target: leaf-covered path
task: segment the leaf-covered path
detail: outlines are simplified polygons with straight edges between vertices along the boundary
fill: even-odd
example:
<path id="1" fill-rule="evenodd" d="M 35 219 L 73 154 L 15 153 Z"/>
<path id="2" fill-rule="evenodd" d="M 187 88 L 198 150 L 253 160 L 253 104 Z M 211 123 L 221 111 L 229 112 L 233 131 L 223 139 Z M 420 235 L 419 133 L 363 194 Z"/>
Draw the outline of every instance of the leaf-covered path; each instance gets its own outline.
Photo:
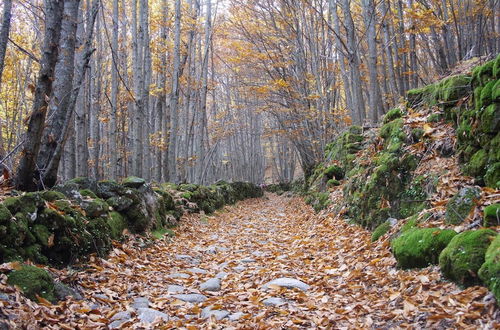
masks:
<path id="1" fill-rule="evenodd" d="M 178 328 L 323 328 L 459 327 L 486 328 L 498 326 L 493 298 L 484 287 L 475 287 L 464 290 L 442 280 L 438 271 L 432 268 L 415 271 L 397 271 L 387 240 L 370 244 L 370 233 L 327 214 L 319 217 L 298 198 L 287 198 L 270 195 L 265 198 L 244 201 L 207 217 L 196 215 L 186 217 L 173 240 L 164 240 L 142 249 L 125 245 L 117 246 L 108 260 L 96 259 L 91 268 L 73 275 L 61 270 L 59 275 L 77 279 L 79 284 L 85 287 L 85 299 L 81 301 L 69 300 L 54 306 L 38 305 L 18 297 L 18 303 L 5 307 L 18 313 L 17 321 L 56 328 L 116 327 L 129 328 L 153 327 Z M 280 278 L 288 278 L 289 284 L 278 281 L 267 283 Z M 279 285 L 299 286 L 303 289 L 283 287 Z"/>

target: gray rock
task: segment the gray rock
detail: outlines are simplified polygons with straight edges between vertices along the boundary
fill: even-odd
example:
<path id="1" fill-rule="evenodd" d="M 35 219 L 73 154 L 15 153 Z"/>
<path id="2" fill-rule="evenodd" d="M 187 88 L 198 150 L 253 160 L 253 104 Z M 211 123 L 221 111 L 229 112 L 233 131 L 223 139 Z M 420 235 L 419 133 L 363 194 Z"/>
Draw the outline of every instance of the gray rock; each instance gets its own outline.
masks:
<path id="1" fill-rule="evenodd" d="M 182 286 L 178 285 L 168 285 L 167 290 L 169 292 L 174 293 L 178 293 L 183 291 L 186 289 Z"/>
<path id="2" fill-rule="evenodd" d="M 0 300 L 5 301 L 9 301 L 9 297 L 8 295 L 4 293 L 0 293 Z"/>
<path id="3" fill-rule="evenodd" d="M 199 303 L 204 302 L 207 298 L 206 296 L 199 294 L 178 294 L 173 296 L 175 298 L 186 302 L 195 303 Z"/>
<path id="4" fill-rule="evenodd" d="M 206 253 L 211 254 L 217 254 L 218 250 L 217 246 L 212 245 L 208 247 L 207 248 L 205 251 Z"/>
<path id="5" fill-rule="evenodd" d="M 181 273 L 173 273 L 168 276 L 168 277 L 173 279 L 177 278 L 186 279 L 190 277 L 190 275 L 189 274 Z"/>
<path id="6" fill-rule="evenodd" d="M 225 279 L 227 277 L 228 273 L 226 272 L 220 272 L 214 277 L 220 279 Z"/>
<path id="7" fill-rule="evenodd" d="M 67 298 L 68 296 L 72 297 L 76 300 L 82 300 L 83 298 L 81 294 L 76 290 L 60 282 L 55 282 L 54 285 L 54 291 L 55 295 L 58 300 L 63 300 Z"/>
<path id="8" fill-rule="evenodd" d="M 123 312 L 116 313 L 111 319 L 112 322 L 107 326 L 111 329 L 115 329 L 118 328 L 123 324 L 131 319 L 131 315 L 130 312 L 126 311 L 121 311 Z"/>
<path id="9" fill-rule="evenodd" d="M 213 307 L 209 306 L 203 309 L 201 313 L 201 318 L 205 319 L 214 316 L 216 320 L 221 320 L 229 316 L 230 313 L 228 311 L 222 310 L 214 310 L 210 309 Z"/>
<path id="10" fill-rule="evenodd" d="M 398 223 L 398 219 L 390 217 L 385 221 L 389 222 L 390 226 L 393 227 Z"/>
<path id="11" fill-rule="evenodd" d="M 176 254 L 175 257 L 177 260 L 181 260 L 192 264 L 196 265 L 200 263 L 200 260 L 192 257 L 188 255 Z"/>
<path id="12" fill-rule="evenodd" d="M 284 278 L 279 278 L 271 281 L 267 283 L 263 286 L 263 289 L 268 289 L 270 285 L 276 285 L 282 287 L 288 288 L 289 289 L 296 288 L 305 291 L 307 290 L 311 287 L 305 283 L 301 281 L 296 279 L 283 277 Z"/>
<path id="13" fill-rule="evenodd" d="M 245 258 L 241 260 L 240 261 L 240 262 L 247 263 L 252 263 L 256 261 L 255 259 L 251 258 Z"/>
<path id="14" fill-rule="evenodd" d="M 131 318 L 131 315 L 129 311 L 121 311 L 123 312 L 119 312 L 112 316 L 111 321 L 127 319 L 127 320 Z"/>
<path id="15" fill-rule="evenodd" d="M 103 294 L 94 294 L 93 297 L 97 299 L 110 300 L 110 299 L 107 295 Z"/>
<path id="16" fill-rule="evenodd" d="M 192 273 L 202 274 L 205 274 L 209 272 L 205 270 L 200 268 L 195 267 L 193 268 L 189 268 L 185 270 Z"/>
<path id="17" fill-rule="evenodd" d="M 147 323 L 152 323 L 159 318 L 165 320 L 163 321 L 168 321 L 170 317 L 166 314 L 162 312 L 153 309 L 147 308 L 142 308 L 138 310 L 138 314 L 140 322 Z"/>
<path id="18" fill-rule="evenodd" d="M 265 299 L 263 302 L 264 305 L 269 306 L 280 306 L 286 303 L 287 302 L 283 299 L 281 298 L 272 297 Z"/>
<path id="19" fill-rule="evenodd" d="M 245 270 L 247 268 L 243 265 L 239 265 L 235 267 L 233 267 L 233 271 L 234 270 L 238 272 L 241 272 Z"/>
<path id="20" fill-rule="evenodd" d="M 213 278 L 211 279 L 210 279 L 200 285 L 200 290 L 205 291 L 220 291 L 221 287 L 221 280 L 218 278 Z"/>
<path id="21" fill-rule="evenodd" d="M 132 303 L 132 308 L 136 309 L 136 310 L 144 308 L 148 308 L 150 303 L 148 299 L 149 298 L 143 297 L 137 297 L 139 298 L 135 298 L 133 304 Z"/>
<path id="22" fill-rule="evenodd" d="M 232 314 L 228 317 L 230 321 L 237 321 L 246 314 L 242 313 L 244 312 L 237 312 Z"/>

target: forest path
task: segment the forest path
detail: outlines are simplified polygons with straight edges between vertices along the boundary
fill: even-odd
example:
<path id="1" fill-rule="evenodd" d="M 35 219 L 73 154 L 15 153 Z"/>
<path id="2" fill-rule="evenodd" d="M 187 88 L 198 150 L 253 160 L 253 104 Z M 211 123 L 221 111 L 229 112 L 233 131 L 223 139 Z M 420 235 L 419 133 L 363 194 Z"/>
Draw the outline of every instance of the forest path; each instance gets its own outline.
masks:
<path id="1" fill-rule="evenodd" d="M 89 269 L 73 275 L 85 289 L 85 300 L 64 302 L 57 307 L 47 307 L 36 317 L 48 319 L 44 323 L 74 328 L 93 327 L 119 327 L 126 328 L 157 327 L 159 321 L 168 328 L 231 328 L 264 329 L 293 328 L 440 327 L 463 327 L 480 328 L 492 323 L 493 305 L 486 289 L 479 286 L 460 291 L 454 284 L 442 281 L 438 270 L 434 268 L 411 271 L 397 270 L 386 240 L 379 243 L 370 243 L 370 232 L 329 215 L 318 216 L 298 198 L 289 198 L 269 195 L 264 198 L 248 200 L 226 208 L 210 216 L 190 215 L 185 217 L 174 238 L 163 240 L 143 249 L 122 245 L 116 247 L 108 260 L 96 259 Z M 289 278 L 278 281 L 263 289 L 268 282 L 281 278 Z"/>

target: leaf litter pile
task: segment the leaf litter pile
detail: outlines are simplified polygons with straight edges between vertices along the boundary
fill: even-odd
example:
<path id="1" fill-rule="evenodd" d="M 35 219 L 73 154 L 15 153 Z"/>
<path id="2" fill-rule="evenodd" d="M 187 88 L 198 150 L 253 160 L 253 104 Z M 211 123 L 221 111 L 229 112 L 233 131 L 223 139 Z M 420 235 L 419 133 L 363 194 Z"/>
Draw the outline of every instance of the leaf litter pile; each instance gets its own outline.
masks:
<path id="1" fill-rule="evenodd" d="M 116 327 L 121 328 L 253 328 L 257 329 L 280 328 L 429 327 L 493 328 L 500 326 L 494 300 L 485 287 L 473 287 L 463 290 L 451 283 L 444 281 L 436 267 L 407 271 L 398 270 L 389 248 L 389 239 L 370 244 L 370 233 L 327 212 L 318 217 L 301 199 L 268 195 L 264 198 L 244 201 L 209 216 L 186 215 L 174 238 L 160 240 L 147 246 L 132 240 L 125 244 L 117 244 L 107 260 L 95 257 L 79 271 L 49 269 L 60 279 L 81 288 L 84 300 L 67 299 L 54 306 L 42 299 L 39 303 L 26 300 L 16 289 L 6 286 L 6 275 L 0 275 L 0 291 L 9 293 L 9 302 L 0 300 L 0 315 L 8 316 L 13 327 L 79 329 Z M 149 309 L 162 313 L 147 320 L 142 319 L 136 304 L 142 300 Z M 220 291 L 201 290 L 200 284 L 216 277 L 220 279 Z M 280 278 L 302 281 L 300 288 L 269 282 Z M 186 294 L 199 294 L 200 302 L 187 302 Z"/>

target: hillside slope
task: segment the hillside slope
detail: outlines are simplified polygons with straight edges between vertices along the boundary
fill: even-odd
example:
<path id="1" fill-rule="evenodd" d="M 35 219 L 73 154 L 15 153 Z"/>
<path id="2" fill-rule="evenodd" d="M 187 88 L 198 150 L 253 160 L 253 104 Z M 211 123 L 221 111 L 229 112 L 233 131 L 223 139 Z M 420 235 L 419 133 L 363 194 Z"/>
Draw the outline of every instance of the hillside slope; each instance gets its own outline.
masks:
<path id="1" fill-rule="evenodd" d="M 476 67 L 469 73 L 452 76 L 422 88 L 409 91 L 405 103 L 387 113 L 379 128 L 363 131 L 362 127 L 352 126 L 330 143 L 326 150 L 324 163 L 319 164 L 304 186 L 294 185 L 295 190 L 305 189 L 307 200 L 318 211 L 325 208 L 348 221 L 374 230 L 372 240 L 389 240 L 400 268 L 426 267 L 431 264 L 439 264 L 445 277 L 463 286 L 484 284 L 500 299 L 500 243 L 498 233 L 500 226 L 500 91 L 500 54 L 496 59 Z"/>

